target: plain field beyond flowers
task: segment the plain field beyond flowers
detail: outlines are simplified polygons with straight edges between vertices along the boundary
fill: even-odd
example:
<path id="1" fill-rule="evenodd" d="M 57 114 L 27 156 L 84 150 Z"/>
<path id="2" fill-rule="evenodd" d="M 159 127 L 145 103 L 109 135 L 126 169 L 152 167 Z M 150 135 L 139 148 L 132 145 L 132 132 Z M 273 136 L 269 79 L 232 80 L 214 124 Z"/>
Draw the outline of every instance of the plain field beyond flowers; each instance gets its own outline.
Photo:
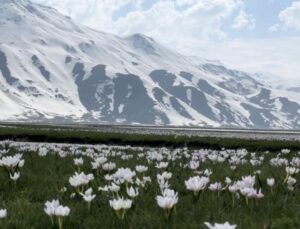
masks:
<path id="1" fill-rule="evenodd" d="M 121 146 L 20 143 L 6 141 L 0 143 L 0 228 L 122 228 L 247 228 L 300 228 L 300 200 L 298 180 L 299 180 L 300 154 L 286 149 L 276 152 L 249 152 L 244 149 L 235 150 L 225 149 L 219 151 L 206 149 L 192 149 L 184 148 L 176 149 Z"/>

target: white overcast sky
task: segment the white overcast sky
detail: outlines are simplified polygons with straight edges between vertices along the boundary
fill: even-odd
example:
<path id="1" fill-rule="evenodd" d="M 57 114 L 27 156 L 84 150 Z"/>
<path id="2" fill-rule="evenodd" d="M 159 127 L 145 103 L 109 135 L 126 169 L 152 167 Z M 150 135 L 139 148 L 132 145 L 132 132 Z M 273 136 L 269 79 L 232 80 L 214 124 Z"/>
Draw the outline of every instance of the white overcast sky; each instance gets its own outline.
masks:
<path id="1" fill-rule="evenodd" d="M 267 71 L 289 80 L 296 79 L 300 84 L 300 0 L 31 0 L 36 2 L 57 8 L 61 12 L 70 16 L 76 21 L 102 31 L 123 36 L 135 33 L 142 33 L 152 37 L 162 44 L 175 49 L 187 55 L 196 55 L 200 57 L 221 61 L 231 67 L 249 71 Z"/>

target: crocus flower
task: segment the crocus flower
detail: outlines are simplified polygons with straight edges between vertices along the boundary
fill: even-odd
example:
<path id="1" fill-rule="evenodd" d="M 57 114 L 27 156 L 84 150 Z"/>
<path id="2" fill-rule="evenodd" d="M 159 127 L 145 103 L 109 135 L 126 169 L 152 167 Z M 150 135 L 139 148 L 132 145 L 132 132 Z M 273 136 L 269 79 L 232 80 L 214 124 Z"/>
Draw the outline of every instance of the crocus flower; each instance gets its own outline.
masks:
<path id="1" fill-rule="evenodd" d="M 75 172 L 75 174 L 69 178 L 69 182 L 71 186 L 73 186 L 76 190 L 78 194 L 82 194 L 83 190 L 83 186 L 88 184 L 90 181 L 94 180 L 94 175 L 92 174 L 86 174 L 82 172 L 80 173 Z"/>
<path id="2" fill-rule="evenodd" d="M 78 167 L 78 171 L 80 171 L 80 167 L 84 164 L 84 162 L 83 158 L 77 158 L 73 159 L 74 161 L 75 166 L 77 166 Z"/>
<path id="3" fill-rule="evenodd" d="M 198 176 L 194 176 L 185 181 L 185 185 L 187 189 L 188 190 L 193 191 L 195 195 L 198 195 L 199 191 L 206 189 L 207 185 L 209 182 L 209 178 L 204 176 L 200 177 Z"/>
<path id="4" fill-rule="evenodd" d="M 49 201 L 48 200 L 45 204 L 45 206 L 44 210 L 47 215 L 51 217 L 55 215 L 55 209 L 59 206 L 60 206 L 59 200 L 52 200 L 51 202 Z"/>
<path id="5" fill-rule="evenodd" d="M 112 171 L 116 169 L 116 163 L 110 162 L 103 164 L 102 167 L 103 170 L 108 172 Z"/>
<path id="6" fill-rule="evenodd" d="M 50 216 L 51 222 L 53 226 L 54 222 L 53 217 L 56 216 L 58 220 L 59 228 L 62 229 L 63 227 L 63 218 L 69 215 L 70 213 L 70 209 L 61 205 L 60 204 L 58 200 L 52 200 L 51 202 L 49 201 L 48 200 L 45 204 L 44 210 L 47 215 Z"/>
<path id="7" fill-rule="evenodd" d="M 128 196 L 133 199 L 137 197 L 139 194 L 139 192 L 137 188 L 135 189 L 132 187 L 126 189 L 127 193 Z"/>
<path id="8" fill-rule="evenodd" d="M 18 166 L 21 167 L 25 166 L 24 165 L 24 161 L 25 162 L 22 158 L 23 155 L 21 154 L 15 154 L 17 155 L 4 157 L 0 160 L 0 166 L 3 166 L 9 169 L 13 169 Z"/>
<path id="9" fill-rule="evenodd" d="M 167 162 L 159 162 L 161 163 L 156 163 L 156 166 L 155 167 L 159 169 L 163 169 L 167 168 L 169 163 Z"/>
<path id="10" fill-rule="evenodd" d="M 92 169 L 97 169 L 101 167 L 107 160 L 107 158 L 105 157 L 99 157 L 97 158 L 94 159 L 94 162 L 90 163 L 92 164 Z"/>
<path id="11" fill-rule="evenodd" d="M 225 182 L 228 186 L 229 185 L 232 183 L 232 180 L 228 177 L 225 178 Z"/>
<path id="12" fill-rule="evenodd" d="M 128 184 L 129 183 L 133 183 L 133 179 L 136 175 L 135 171 L 130 170 L 132 169 L 126 168 L 120 168 L 114 173 L 113 177 L 114 175 L 115 182 L 120 183 L 120 184 L 125 183 L 127 186 Z"/>
<path id="13" fill-rule="evenodd" d="M 172 173 L 164 171 L 162 174 L 157 174 L 157 180 L 168 180 L 172 178 Z"/>
<path id="14" fill-rule="evenodd" d="M 88 210 L 90 210 L 92 200 L 94 200 L 96 196 L 97 195 L 93 194 L 93 190 L 94 189 L 90 188 L 83 193 L 85 194 L 82 194 L 83 199 L 88 203 Z"/>
<path id="15" fill-rule="evenodd" d="M 59 229 L 63 229 L 63 221 L 64 217 L 68 216 L 70 213 L 70 209 L 69 207 L 60 205 L 61 206 L 58 206 L 55 210 L 54 215 L 58 217 L 58 219 Z"/>
<path id="16" fill-rule="evenodd" d="M 275 179 L 273 178 L 268 178 L 267 180 L 267 184 L 269 187 L 273 187 L 275 183 Z"/>
<path id="17" fill-rule="evenodd" d="M 120 186 L 116 185 L 115 183 L 111 183 L 110 187 L 109 185 L 108 187 L 109 191 L 113 192 L 114 193 L 118 193 L 120 189 Z"/>
<path id="18" fill-rule="evenodd" d="M 294 191 L 294 185 L 296 184 L 297 180 L 294 178 L 290 176 L 287 178 L 287 182 L 286 180 L 288 190 L 293 191 Z"/>
<path id="19" fill-rule="evenodd" d="M 143 173 L 148 171 L 148 167 L 141 165 L 137 165 L 136 167 L 136 171 L 139 173 Z"/>
<path id="20" fill-rule="evenodd" d="M 227 222 L 223 224 L 220 224 L 216 223 L 213 225 L 207 222 L 203 223 L 210 229 L 235 229 L 236 227 L 236 225 L 231 225 Z"/>
<path id="21" fill-rule="evenodd" d="M 286 167 L 286 173 L 290 175 L 293 175 L 299 172 L 299 169 L 298 169 L 294 167 Z"/>
<path id="22" fill-rule="evenodd" d="M 114 199 L 109 201 L 110 206 L 113 208 L 117 216 L 120 220 L 123 220 L 125 216 L 126 211 L 131 208 L 132 204 L 132 201 L 128 199 L 120 198 L 116 199 Z"/>
<path id="23" fill-rule="evenodd" d="M 189 162 L 189 167 L 191 170 L 195 170 L 198 169 L 200 164 L 199 165 L 199 161 L 193 161 L 193 160 Z"/>
<path id="24" fill-rule="evenodd" d="M 10 156 L 2 157 L 2 159 L 0 159 L 0 166 L 5 167 L 8 173 L 9 177 L 15 181 L 18 179 L 18 174 L 15 174 L 18 169 L 23 167 L 25 162 L 24 158 L 23 160 L 22 157 L 24 155 L 20 154 L 15 154 L 14 156 Z M 14 178 L 16 179 L 13 179 Z"/>
<path id="25" fill-rule="evenodd" d="M 178 193 L 177 193 L 173 190 L 169 189 L 165 189 L 162 194 L 162 195 L 157 196 L 156 199 L 158 205 L 165 210 L 165 215 L 166 219 L 169 219 L 170 216 L 174 207 L 178 202 Z"/>
<path id="26" fill-rule="evenodd" d="M 3 219 L 7 217 L 7 210 L 5 209 L 0 209 L 0 219 Z"/>
<path id="27" fill-rule="evenodd" d="M 14 181 L 15 183 L 20 177 L 20 173 L 19 172 L 15 172 L 12 174 L 10 174 L 10 179 Z"/>
<path id="28" fill-rule="evenodd" d="M 218 191 L 222 190 L 222 184 L 220 182 L 217 182 L 210 184 L 208 189 L 212 191 Z"/>
<path id="29" fill-rule="evenodd" d="M 55 210 L 54 215 L 60 217 L 65 217 L 69 215 L 70 213 L 70 209 L 69 207 L 60 205 L 61 206 L 58 206 Z"/>

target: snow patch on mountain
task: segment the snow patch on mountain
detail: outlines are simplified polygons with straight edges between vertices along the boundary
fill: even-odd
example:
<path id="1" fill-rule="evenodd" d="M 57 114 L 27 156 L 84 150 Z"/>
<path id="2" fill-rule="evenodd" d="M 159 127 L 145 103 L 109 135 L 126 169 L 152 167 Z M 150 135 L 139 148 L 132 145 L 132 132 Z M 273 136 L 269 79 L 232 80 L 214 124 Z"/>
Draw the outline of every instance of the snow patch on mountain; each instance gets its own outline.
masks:
<path id="1" fill-rule="evenodd" d="M 106 123 L 215 126 L 228 126 L 270 128 L 300 128 L 299 85 L 283 86 L 270 80 L 271 76 L 265 78 L 263 73 L 252 74 L 228 68 L 218 61 L 211 61 L 195 57 L 185 56 L 161 45 L 151 38 L 140 34 L 136 34 L 124 38 L 104 33 L 76 24 L 68 17 L 62 15 L 52 8 L 32 3 L 27 0 L 0 0 L 0 120 L 26 120 L 62 122 L 71 121 Z"/>

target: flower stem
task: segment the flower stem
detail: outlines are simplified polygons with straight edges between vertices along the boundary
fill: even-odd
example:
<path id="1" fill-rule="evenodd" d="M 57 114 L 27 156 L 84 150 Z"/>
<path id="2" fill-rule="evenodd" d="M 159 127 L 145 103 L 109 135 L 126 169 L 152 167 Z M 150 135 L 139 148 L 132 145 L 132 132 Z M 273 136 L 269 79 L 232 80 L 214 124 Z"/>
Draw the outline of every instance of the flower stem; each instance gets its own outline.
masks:
<path id="1" fill-rule="evenodd" d="M 59 229 L 63 229 L 63 217 L 58 217 L 58 219 Z"/>

